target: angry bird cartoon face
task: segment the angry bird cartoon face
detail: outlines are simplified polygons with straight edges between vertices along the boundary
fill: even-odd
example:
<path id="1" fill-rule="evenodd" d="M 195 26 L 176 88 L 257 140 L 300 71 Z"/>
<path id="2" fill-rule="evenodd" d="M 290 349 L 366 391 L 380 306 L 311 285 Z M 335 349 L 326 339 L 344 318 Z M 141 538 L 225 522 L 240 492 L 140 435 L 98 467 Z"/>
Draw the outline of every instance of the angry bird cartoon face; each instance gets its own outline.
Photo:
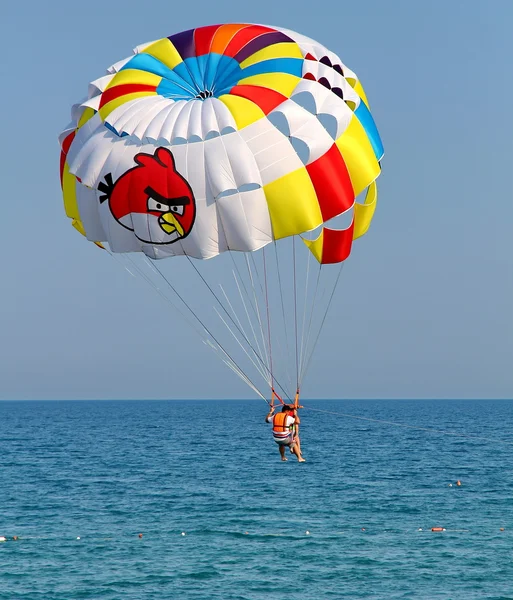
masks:
<path id="1" fill-rule="evenodd" d="M 134 158 L 137 165 L 127 171 L 114 182 L 110 173 L 105 176 L 105 181 L 99 184 L 98 189 L 101 194 L 99 200 L 101 204 L 108 200 L 110 210 L 114 218 L 124 227 L 134 232 L 139 240 L 155 244 L 169 244 L 185 238 L 191 231 L 196 215 L 196 207 L 193 192 L 188 182 L 176 169 L 173 155 L 169 149 L 162 147 L 155 149 L 154 154 L 138 153 Z"/>

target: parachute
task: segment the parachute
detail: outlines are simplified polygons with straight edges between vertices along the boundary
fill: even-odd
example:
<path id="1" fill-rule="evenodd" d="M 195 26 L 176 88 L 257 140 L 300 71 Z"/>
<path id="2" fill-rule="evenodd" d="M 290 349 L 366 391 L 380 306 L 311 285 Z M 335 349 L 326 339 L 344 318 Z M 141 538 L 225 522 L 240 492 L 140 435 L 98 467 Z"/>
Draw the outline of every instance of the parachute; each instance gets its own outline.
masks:
<path id="1" fill-rule="evenodd" d="M 102 248 L 172 305 L 171 318 L 178 311 L 218 355 L 259 395 L 297 396 L 331 305 L 343 265 L 350 254 L 353 240 L 366 234 L 375 210 L 383 147 L 363 88 L 357 76 L 332 52 L 314 40 L 286 29 L 254 24 L 223 24 L 196 28 L 135 47 L 133 54 L 109 67 L 105 75 L 90 83 L 86 99 L 72 107 L 72 123 L 59 135 L 61 150 L 60 172 L 65 212 L 81 235 Z"/>

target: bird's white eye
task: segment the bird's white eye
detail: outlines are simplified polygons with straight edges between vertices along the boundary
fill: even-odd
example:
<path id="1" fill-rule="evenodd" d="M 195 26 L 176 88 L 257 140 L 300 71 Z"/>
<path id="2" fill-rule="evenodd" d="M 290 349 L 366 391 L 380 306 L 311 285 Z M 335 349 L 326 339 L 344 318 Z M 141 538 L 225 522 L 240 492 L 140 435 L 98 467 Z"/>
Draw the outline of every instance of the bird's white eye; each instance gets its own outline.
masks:
<path id="1" fill-rule="evenodd" d="M 169 208 L 170 211 L 181 216 L 184 212 L 184 206 L 182 205 L 170 205 Z"/>
<path id="2" fill-rule="evenodd" d="M 160 212 L 164 213 L 169 211 L 169 206 L 158 201 L 151 197 L 149 197 L 148 199 L 147 208 L 148 206 L 148 211 L 159 212 Z"/>

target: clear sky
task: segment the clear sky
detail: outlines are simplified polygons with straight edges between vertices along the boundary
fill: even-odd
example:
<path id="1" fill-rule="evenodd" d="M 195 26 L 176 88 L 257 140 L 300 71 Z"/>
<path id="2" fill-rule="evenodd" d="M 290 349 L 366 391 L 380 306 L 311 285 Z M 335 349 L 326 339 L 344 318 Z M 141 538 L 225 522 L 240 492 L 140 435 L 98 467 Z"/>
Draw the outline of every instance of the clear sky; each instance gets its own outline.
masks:
<path id="1" fill-rule="evenodd" d="M 362 79 L 385 147 L 377 212 L 368 235 L 356 244 L 303 389 L 305 396 L 323 398 L 474 398 L 513 398 L 513 206 L 511 176 L 513 165 L 513 121 L 511 117 L 513 36 L 513 4 L 509 0 L 481 2 L 435 0 L 423 3 L 410 1 L 310 2 L 263 0 L 248 2 L 192 0 L 188 2 L 117 0 L 28 2 L 9 2 L 2 12 L 3 57 L 0 62 L 2 133 L 0 156 L 3 186 L 1 209 L 0 390 L 1 399 L 128 398 L 224 398 L 255 397 L 179 319 L 172 322 L 173 337 L 168 336 L 155 316 L 167 307 L 155 293 L 130 277 L 110 257 L 76 233 L 63 212 L 58 173 L 59 149 L 57 135 L 69 123 L 70 107 L 86 94 L 88 82 L 103 75 L 109 65 L 131 54 L 133 46 L 198 26 L 224 22 L 253 22 L 286 27 L 318 40 L 336 53 Z"/>

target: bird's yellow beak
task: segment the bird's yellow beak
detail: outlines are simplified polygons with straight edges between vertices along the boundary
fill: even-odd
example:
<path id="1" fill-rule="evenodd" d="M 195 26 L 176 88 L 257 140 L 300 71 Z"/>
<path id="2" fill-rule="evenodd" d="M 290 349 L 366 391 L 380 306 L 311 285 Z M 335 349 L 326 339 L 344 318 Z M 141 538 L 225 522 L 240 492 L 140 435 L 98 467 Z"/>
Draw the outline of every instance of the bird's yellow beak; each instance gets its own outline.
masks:
<path id="1" fill-rule="evenodd" d="M 160 216 L 159 223 L 162 229 L 168 234 L 170 234 L 176 231 L 182 238 L 184 234 L 184 229 L 178 221 L 172 212 L 167 212 Z"/>

